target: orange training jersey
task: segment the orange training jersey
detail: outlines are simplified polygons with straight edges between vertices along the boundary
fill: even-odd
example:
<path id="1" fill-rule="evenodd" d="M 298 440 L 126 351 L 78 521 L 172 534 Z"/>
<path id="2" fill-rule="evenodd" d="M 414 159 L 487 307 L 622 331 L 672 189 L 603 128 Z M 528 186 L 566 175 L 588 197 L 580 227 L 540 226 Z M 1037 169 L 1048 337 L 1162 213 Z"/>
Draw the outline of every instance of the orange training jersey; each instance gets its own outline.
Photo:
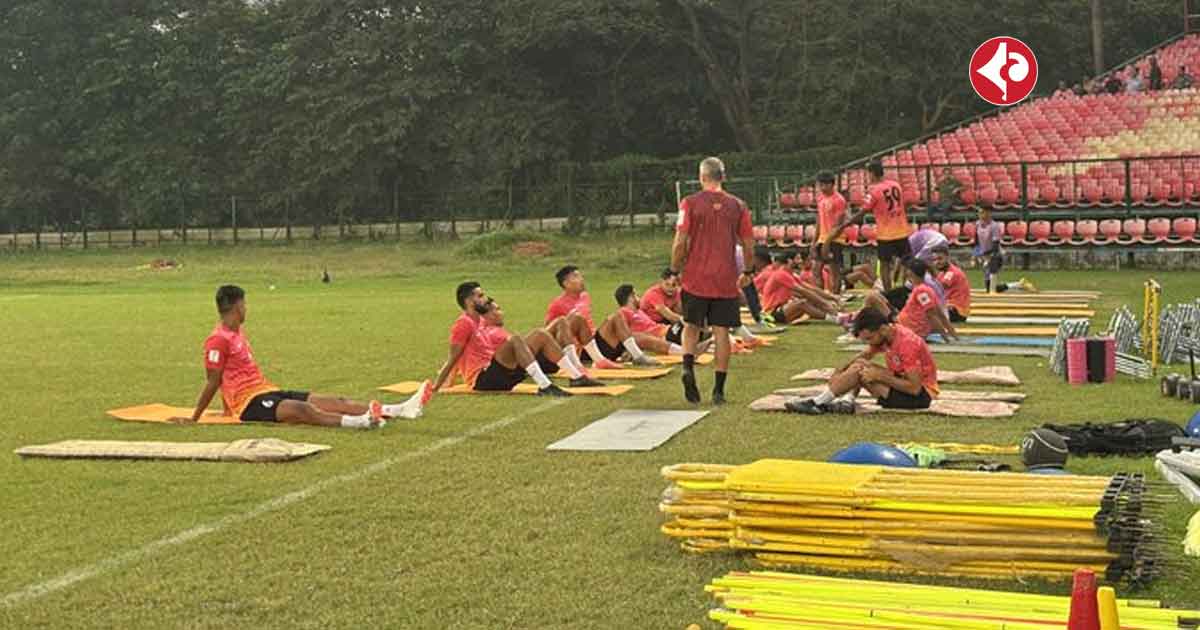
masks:
<path id="1" fill-rule="evenodd" d="M 845 198 L 836 191 L 830 195 L 819 194 L 817 206 L 819 234 L 822 239 L 826 239 L 841 221 L 845 218 L 847 205 Z M 834 242 L 842 244 L 847 244 L 847 238 L 843 232 Z"/>
<path id="2" fill-rule="evenodd" d="M 233 332 L 219 322 L 204 343 L 206 370 L 222 370 L 221 390 L 225 413 L 234 417 L 239 417 L 249 402 L 256 396 L 280 389 L 265 379 L 256 363 L 249 343 L 241 329 Z"/>
<path id="3" fill-rule="evenodd" d="M 868 212 L 874 215 L 877 228 L 876 241 L 891 241 L 906 238 L 911 234 L 912 228 L 909 223 L 903 200 L 902 190 L 899 184 L 892 180 L 884 179 L 870 187 L 864 201 L 863 208 Z"/>

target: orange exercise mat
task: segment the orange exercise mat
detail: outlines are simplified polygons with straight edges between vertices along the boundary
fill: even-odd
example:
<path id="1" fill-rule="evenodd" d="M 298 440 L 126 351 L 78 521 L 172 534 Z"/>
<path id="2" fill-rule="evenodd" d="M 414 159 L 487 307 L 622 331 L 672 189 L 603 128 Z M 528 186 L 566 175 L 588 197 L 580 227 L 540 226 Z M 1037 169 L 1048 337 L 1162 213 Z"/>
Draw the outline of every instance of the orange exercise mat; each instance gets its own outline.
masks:
<path id="1" fill-rule="evenodd" d="M 520 383 L 512 391 L 477 391 L 464 384 L 443 388 L 437 395 L 443 394 L 490 395 L 536 395 L 538 390 L 536 384 L 530 383 Z M 567 387 L 563 389 L 575 395 L 618 396 L 626 393 L 633 389 L 633 385 L 610 385 L 605 387 L 575 388 Z M 379 390 L 404 395 L 410 395 L 416 392 L 421 383 L 417 381 L 408 381 L 380 387 Z"/>
<path id="2" fill-rule="evenodd" d="M 662 378 L 673 371 L 674 367 L 664 367 L 662 368 L 634 368 L 602 369 L 594 368 L 587 370 L 593 378 L 601 380 L 640 380 Z M 561 370 L 548 376 L 556 378 L 561 378 L 565 379 L 570 377 Z"/>
<path id="3" fill-rule="evenodd" d="M 107 411 L 107 415 L 123 421 L 170 423 L 170 419 L 174 417 L 189 417 L 193 414 L 194 408 L 176 407 L 160 403 L 153 403 Z M 240 419 L 226 415 L 221 412 L 209 410 L 205 412 L 197 424 L 241 424 Z"/>

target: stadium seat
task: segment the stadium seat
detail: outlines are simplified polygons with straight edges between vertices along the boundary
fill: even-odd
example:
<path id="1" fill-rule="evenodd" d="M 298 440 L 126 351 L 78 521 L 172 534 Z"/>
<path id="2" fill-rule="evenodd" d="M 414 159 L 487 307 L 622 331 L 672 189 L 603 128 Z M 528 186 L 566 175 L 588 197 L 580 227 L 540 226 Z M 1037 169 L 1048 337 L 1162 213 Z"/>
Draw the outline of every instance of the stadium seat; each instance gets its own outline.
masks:
<path id="1" fill-rule="evenodd" d="M 860 234 L 860 227 L 856 224 L 850 224 L 845 227 L 843 231 L 849 245 L 854 246 L 863 245 L 859 242 Z"/>
<path id="2" fill-rule="evenodd" d="M 961 225 L 957 222 L 945 222 L 940 225 L 940 232 L 947 238 L 949 242 L 953 243 L 957 241 L 961 233 Z"/>
<path id="3" fill-rule="evenodd" d="M 796 193 L 781 193 L 778 200 L 781 208 L 790 209 L 798 207 L 799 205 Z"/>
<path id="4" fill-rule="evenodd" d="M 1028 227 L 1025 221 L 1016 220 L 1008 222 L 1005 226 L 1005 233 L 1004 242 L 1007 244 L 1023 244 L 1026 238 Z"/>
<path id="5" fill-rule="evenodd" d="M 977 225 L 974 221 L 964 223 L 958 240 L 958 244 L 966 246 L 975 244 L 976 239 Z"/>
<path id="6" fill-rule="evenodd" d="M 1179 243 L 1192 242 L 1196 236 L 1197 228 L 1197 222 L 1195 218 L 1187 217 L 1174 219 L 1172 223 L 1172 227 L 1175 237 L 1168 238 L 1168 242 L 1175 243 Z"/>
<path id="7" fill-rule="evenodd" d="M 788 225 L 785 230 L 785 240 L 792 245 L 799 245 L 803 240 L 804 226 L 798 225 Z"/>
<path id="8" fill-rule="evenodd" d="M 979 202 L 986 206 L 994 206 L 998 203 L 999 195 L 998 191 L 995 187 L 990 186 L 979 189 Z"/>
<path id="9" fill-rule="evenodd" d="M 803 239 L 805 243 L 810 243 L 814 242 L 816 238 L 817 226 L 814 224 L 809 224 L 804 226 L 803 233 Z"/>
<path id="10" fill-rule="evenodd" d="M 761 244 L 766 242 L 768 237 L 768 230 L 766 226 L 758 225 L 752 227 L 753 236 L 756 242 Z"/>
<path id="11" fill-rule="evenodd" d="M 1038 189 L 1037 201 L 1039 205 L 1048 206 L 1056 204 L 1059 198 L 1058 188 L 1053 183 L 1041 185 Z"/>
<path id="12" fill-rule="evenodd" d="M 1071 243 L 1074 238 L 1075 234 L 1075 225 L 1073 220 L 1060 220 L 1054 222 L 1052 228 L 1054 237 L 1048 240 L 1051 245 Z"/>
<path id="13" fill-rule="evenodd" d="M 1110 230 L 1101 230 L 1095 220 L 1081 220 L 1076 222 L 1075 229 L 1077 236 L 1072 242 L 1075 244 L 1107 244 L 1120 233 L 1120 225 L 1118 221 L 1115 227 L 1115 233 Z"/>
<path id="14" fill-rule="evenodd" d="M 768 227 L 768 243 L 779 246 L 784 246 L 787 236 L 787 226 L 781 225 L 772 225 Z"/>
<path id="15" fill-rule="evenodd" d="M 1101 203 L 1103 196 L 1103 190 L 1101 186 L 1092 180 L 1088 180 L 1081 185 L 1081 196 L 1089 204 L 1095 206 Z"/>
<path id="16" fill-rule="evenodd" d="M 978 199 L 975 190 L 970 187 L 964 187 L 960 192 L 959 196 L 962 203 L 966 205 L 974 205 Z"/>
<path id="17" fill-rule="evenodd" d="M 815 197 L 812 190 L 808 189 L 801 189 L 796 196 L 797 206 L 803 208 L 812 208 L 815 204 Z"/>
<path id="18" fill-rule="evenodd" d="M 1020 191 L 1016 186 L 1010 185 L 1002 185 L 999 189 L 1000 202 L 1006 206 L 1020 206 Z"/>
<path id="19" fill-rule="evenodd" d="M 1165 241 L 1170 236 L 1171 230 L 1171 220 L 1164 218 L 1152 218 L 1147 223 L 1148 234 L 1143 237 L 1143 242 L 1152 243 L 1160 243 Z"/>
<path id="20" fill-rule="evenodd" d="M 1052 225 L 1049 221 L 1043 220 L 1030 221 L 1028 240 L 1035 244 L 1046 244 L 1052 236 Z"/>
<path id="21" fill-rule="evenodd" d="M 849 205 L 856 207 L 861 207 L 865 200 L 865 192 L 860 186 L 855 186 L 851 188 L 848 201 Z"/>
<path id="22" fill-rule="evenodd" d="M 860 229 L 860 235 L 865 244 L 874 245 L 876 241 L 876 233 L 877 229 L 875 224 L 863 224 Z"/>
<path id="23" fill-rule="evenodd" d="M 1141 242 L 1146 232 L 1146 220 L 1138 218 L 1134 218 L 1123 221 L 1122 226 L 1122 234 L 1118 239 L 1123 244 L 1128 244 Z"/>
<path id="24" fill-rule="evenodd" d="M 1135 205 L 1144 205 L 1149 197 L 1149 189 L 1148 185 L 1140 183 L 1135 183 L 1130 186 L 1130 201 Z"/>

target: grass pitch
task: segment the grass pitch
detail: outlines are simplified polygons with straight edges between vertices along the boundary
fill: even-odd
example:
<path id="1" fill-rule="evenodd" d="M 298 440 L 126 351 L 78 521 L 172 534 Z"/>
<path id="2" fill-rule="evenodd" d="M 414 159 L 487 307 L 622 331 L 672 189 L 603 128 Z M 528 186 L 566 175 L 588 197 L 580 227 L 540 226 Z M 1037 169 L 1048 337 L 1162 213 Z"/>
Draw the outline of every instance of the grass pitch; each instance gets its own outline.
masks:
<path id="1" fill-rule="evenodd" d="M 308 244 L 301 246 L 43 253 L 0 256 L 0 328 L 6 332 L 0 369 L 1 450 L 70 438 L 209 441 L 268 436 L 334 445 L 333 451 L 307 461 L 281 465 L 144 462 L 23 461 L 14 455 L 0 456 L 0 502 L 6 536 L 0 537 L 0 627 L 145 627 L 678 628 L 703 620 L 709 602 L 701 587 L 715 575 L 750 566 L 738 556 L 689 557 L 658 533 L 659 467 L 684 461 L 742 463 L 765 457 L 824 458 L 854 440 L 899 440 L 1016 443 L 1027 428 L 1044 423 L 1159 416 L 1186 423 L 1194 407 L 1158 396 L 1156 385 L 1123 377 L 1114 385 L 1072 388 L 1051 375 L 1040 358 L 938 357 L 947 370 L 1007 361 L 1025 381 L 1030 398 L 1015 419 L 986 421 L 879 415 L 857 418 L 816 418 L 750 413 L 744 406 L 802 369 L 832 365 L 849 357 L 834 348 L 832 327 L 793 328 L 773 348 L 733 359 L 727 404 L 653 453 L 548 453 L 544 446 L 619 408 L 681 408 L 677 376 L 640 384 L 626 397 L 552 402 L 526 397 L 439 397 L 420 420 L 372 432 L 279 426 L 185 427 L 120 423 L 104 416 L 105 409 L 153 401 L 190 405 L 202 384 L 201 344 L 215 323 L 212 294 L 219 283 L 238 283 L 248 291 L 248 334 L 267 377 L 284 387 L 369 398 L 381 384 L 433 376 L 445 356 L 448 327 L 457 313 L 452 290 L 463 279 L 477 279 L 506 309 L 510 330 L 539 325 L 545 305 L 558 291 L 552 272 L 569 261 L 583 267 L 598 314 L 612 312 L 611 292 L 620 281 L 648 286 L 667 261 L 669 243 L 665 235 L 619 233 L 572 240 L 552 239 L 549 256 L 514 256 L 511 237 L 488 237 L 468 243 Z M 1165 304 L 1200 294 L 1195 273 L 1097 271 L 1029 274 L 1043 288 L 1103 290 L 1096 323 L 1122 302 L 1140 308 L 1141 282 L 1152 273 L 1166 286 Z M 1200 563 L 1138 594 L 1199 606 Z M 1073 472 L 1152 471 L 1150 459 L 1072 459 Z M 1193 509 L 1181 502 L 1168 512 L 1176 541 Z M 184 265 L 176 271 L 138 270 L 136 266 L 168 256 Z M 995 587 L 1066 593 L 1066 585 L 1000 583 Z M 701 368 L 702 392 L 712 383 L 709 368 Z M 324 267 L 334 278 L 329 285 L 318 281 Z"/>

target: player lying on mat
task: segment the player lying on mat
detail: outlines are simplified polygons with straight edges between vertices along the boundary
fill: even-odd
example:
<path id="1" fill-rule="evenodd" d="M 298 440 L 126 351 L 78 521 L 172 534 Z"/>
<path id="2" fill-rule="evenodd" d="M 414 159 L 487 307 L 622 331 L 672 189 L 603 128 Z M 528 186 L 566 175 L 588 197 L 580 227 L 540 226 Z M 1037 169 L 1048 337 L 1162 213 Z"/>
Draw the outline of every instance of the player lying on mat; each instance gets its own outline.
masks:
<path id="1" fill-rule="evenodd" d="M 999 275 L 1003 266 L 1002 229 L 999 223 L 992 219 L 991 209 L 980 207 L 976 228 L 976 243 L 972 251 L 977 264 L 984 269 L 984 287 L 986 292 L 1002 293 L 1011 290 L 1020 290 L 1028 292 L 1037 292 L 1037 288 L 1024 277 L 1015 282 L 1004 283 L 999 281 Z"/>
<path id="2" fill-rule="evenodd" d="M 579 330 L 574 342 L 585 349 L 597 368 L 620 368 L 617 362 L 625 352 L 629 354 L 634 365 L 645 367 L 661 367 L 659 362 L 645 355 L 621 313 L 614 313 L 604 320 L 599 327 L 594 324 L 591 299 L 587 292 L 583 274 L 576 266 L 568 265 L 556 272 L 556 280 L 564 292 L 549 304 L 545 319 L 547 324 L 561 317 L 578 316 L 586 322 L 586 329 Z"/>
<path id="3" fill-rule="evenodd" d="M 883 293 L 871 292 L 864 299 L 864 310 L 873 308 L 885 316 L 895 315 L 897 323 L 918 334 L 923 339 L 934 333 L 941 334 L 946 340 L 957 340 L 957 334 L 945 310 L 945 302 L 930 280 L 929 270 L 926 264 L 914 258 L 909 258 L 902 262 L 906 276 L 906 285 Z"/>
<path id="4" fill-rule="evenodd" d="M 531 343 L 519 336 L 511 336 L 495 347 L 487 335 L 482 319 L 494 306 L 477 282 L 464 282 L 456 288 L 456 300 L 462 312 L 450 329 L 448 358 L 433 384 L 433 391 L 437 391 L 457 376 L 477 391 L 510 391 L 528 376 L 538 385 L 538 395 L 563 397 L 571 395 L 552 383 L 541 368 L 536 355 L 543 354 L 548 358 L 564 359 L 561 349 L 546 331 L 531 335 Z"/>
<path id="5" fill-rule="evenodd" d="M 571 329 L 583 324 L 582 318 L 558 318 L 544 328 L 535 330 L 523 337 L 516 337 L 504 328 L 504 312 L 498 304 L 489 296 L 486 302 L 488 309 L 481 317 L 481 333 L 491 347 L 498 350 L 511 340 L 521 339 L 545 374 L 556 374 L 560 371 L 570 377 L 570 387 L 603 387 L 604 383 L 589 376 L 578 355 L 574 342 L 577 333 Z M 514 386 L 526 377 L 525 371 L 514 371 Z M 514 341 L 518 347 L 520 342 Z"/>
<path id="6" fill-rule="evenodd" d="M 683 323 L 668 324 L 655 322 L 646 314 L 643 308 L 644 297 L 639 297 L 632 284 L 624 284 L 617 287 L 614 293 L 614 297 L 618 305 L 618 312 L 624 319 L 640 347 L 656 353 L 682 356 L 683 352 L 682 344 Z M 712 342 L 710 334 L 699 342 L 697 352 L 702 354 L 707 352 Z"/>
<path id="7" fill-rule="evenodd" d="M 220 320 L 204 344 L 204 361 L 207 379 L 190 418 L 174 418 L 178 422 L 197 422 L 211 403 L 216 393 L 220 389 L 226 414 L 247 422 L 276 422 L 365 429 L 383 426 L 387 417 L 419 418 L 431 392 L 428 382 L 423 384 L 419 391 L 405 403 L 396 405 L 382 405 L 377 401 L 362 403 L 339 397 L 284 390 L 267 381 L 257 365 L 243 327 L 246 319 L 247 309 L 244 290 L 237 286 L 227 285 L 219 288 L 216 294 L 216 303 Z"/>
<path id="8" fill-rule="evenodd" d="M 854 413 L 854 402 L 860 390 L 865 389 L 877 398 L 879 406 L 890 409 L 927 409 L 939 392 L 937 382 L 937 368 L 926 342 L 920 337 L 903 326 L 890 323 L 884 315 L 875 309 L 862 309 L 854 319 L 852 333 L 867 345 L 866 349 L 834 374 L 823 391 L 815 397 L 791 401 L 786 404 L 788 410 L 797 413 L 816 415 L 831 413 Z M 874 363 L 872 359 L 879 354 L 884 354 L 887 367 Z"/>
<path id="9" fill-rule="evenodd" d="M 941 285 L 945 292 L 948 319 L 952 323 L 959 323 L 966 322 L 970 312 L 971 304 L 971 288 L 965 272 L 951 260 L 948 246 L 944 245 L 932 250 L 932 267 L 936 278 Z"/>

